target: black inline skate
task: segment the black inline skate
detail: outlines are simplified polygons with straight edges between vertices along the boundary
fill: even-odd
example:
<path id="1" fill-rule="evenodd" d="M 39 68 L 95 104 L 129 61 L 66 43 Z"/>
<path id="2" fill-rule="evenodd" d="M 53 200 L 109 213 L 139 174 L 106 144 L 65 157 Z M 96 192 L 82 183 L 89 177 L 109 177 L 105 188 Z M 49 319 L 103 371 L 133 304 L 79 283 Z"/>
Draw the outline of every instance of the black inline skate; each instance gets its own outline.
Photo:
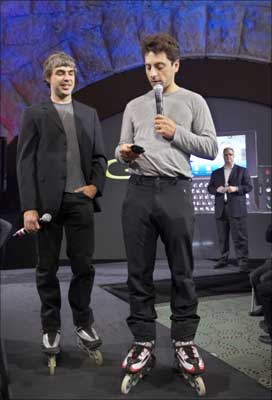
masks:
<path id="1" fill-rule="evenodd" d="M 103 364 L 103 357 L 101 352 L 98 348 L 102 345 L 102 341 L 92 326 L 91 326 L 87 328 L 79 327 L 76 328 L 77 342 L 78 347 L 88 354 L 89 357 L 95 360 L 96 364 L 100 366 Z"/>
<path id="2" fill-rule="evenodd" d="M 122 381 L 121 388 L 121 392 L 126 395 L 131 389 L 131 388 L 137 384 L 139 380 L 143 378 L 153 368 L 155 364 L 155 355 L 153 354 L 154 346 L 154 341 L 148 342 L 139 342 L 135 341 L 132 345 L 129 351 L 122 364 L 122 368 L 126 373 Z"/>
<path id="3" fill-rule="evenodd" d="M 199 396 L 204 396 L 206 392 L 204 381 L 200 375 L 204 372 L 205 368 L 204 361 L 200 356 L 198 351 L 193 341 L 184 342 L 180 341 L 173 341 L 173 345 L 175 350 L 175 358 L 174 367 L 178 374 L 181 374 L 188 382 L 191 386 L 195 388 Z"/>
<path id="4" fill-rule="evenodd" d="M 42 338 L 42 351 L 48 358 L 48 364 L 50 376 L 55 374 L 56 362 L 56 358 L 57 356 L 60 352 L 60 331 L 58 330 L 56 331 L 52 331 L 44 332 Z"/>

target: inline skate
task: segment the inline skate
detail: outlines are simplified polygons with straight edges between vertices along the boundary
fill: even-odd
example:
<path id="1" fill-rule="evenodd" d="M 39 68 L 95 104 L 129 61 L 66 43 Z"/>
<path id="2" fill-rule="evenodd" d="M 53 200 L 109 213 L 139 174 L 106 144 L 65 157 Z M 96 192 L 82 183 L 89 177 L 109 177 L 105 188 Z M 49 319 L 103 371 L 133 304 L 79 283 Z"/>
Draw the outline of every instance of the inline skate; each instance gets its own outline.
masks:
<path id="1" fill-rule="evenodd" d="M 201 376 L 205 369 L 205 366 L 203 360 L 200 356 L 198 351 L 193 341 L 184 342 L 180 341 L 173 341 L 173 345 L 175 350 L 175 356 L 174 367 L 178 374 L 181 374 L 185 379 L 196 391 L 199 396 L 204 396 L 206 392 L 205 384 Z"/>
<path id="2" fill-rule="evenodd" d="M 92 326 L 91 326 L 87 328 L 79 327 L 76 328 L 77 342 L 78 347 L 88 354 L 89 357 L 95 360 L 95 363 L 100 366 L 103 364 L 103 357 L 101 352 L 98 348 L 102 345 L 102 341 L 101 339 L 98 335 L 95 330 Z"/>
<path id="3" fill-rule="evenodd" d="M 138 381 L 148 374 L 150 370 L 154 367 L 155 363 L 155 355 L 153 354 L 154 346 L 154 341 L 148 342 L 139 342 L 135 341 L 132 345 L 129 351 L 122 364 L 122 368 L 126 373 L 122 381 L 121 388 L 121 392 L 124 394 L 128 394 L 132 387 L 136 385 Z"/>
<path id="4" fill-rule="evenodd" d="M 56 362 L 56 358 L 57 356 L 60 352 L 60 331 L 58 330 L 56 331 L 51 331 L 45 332 L 43 333 L 42 342 L 42 351 L 48 358 L 48 362 L 49 372 L 51 376 L 55 374 Z"/>

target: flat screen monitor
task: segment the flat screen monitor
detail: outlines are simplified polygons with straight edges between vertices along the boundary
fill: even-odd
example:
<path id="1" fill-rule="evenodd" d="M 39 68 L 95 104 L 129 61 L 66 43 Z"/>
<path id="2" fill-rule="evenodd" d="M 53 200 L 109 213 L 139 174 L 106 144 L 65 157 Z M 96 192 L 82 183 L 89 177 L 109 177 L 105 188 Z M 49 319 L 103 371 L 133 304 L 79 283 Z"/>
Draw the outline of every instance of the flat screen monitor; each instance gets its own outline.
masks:
<path id="1" fill-rule="evenodd" d="M 256 131 L 247 131 L 245 132 L 227 132 L 217 134 L 218 145 L 219 149 L 217 157 L 213 160 L 203 159 L 192 155 L 190 160 L 192 171 L 194 178 L 209 178 L 212 172 L 224 165 L 223 152 L 224 148 L 229 147 L 234 148 L 235 158 L 235 164 L 245 167 L 249 170 L 250 176 L 257 176 L 257 154 Z"/>

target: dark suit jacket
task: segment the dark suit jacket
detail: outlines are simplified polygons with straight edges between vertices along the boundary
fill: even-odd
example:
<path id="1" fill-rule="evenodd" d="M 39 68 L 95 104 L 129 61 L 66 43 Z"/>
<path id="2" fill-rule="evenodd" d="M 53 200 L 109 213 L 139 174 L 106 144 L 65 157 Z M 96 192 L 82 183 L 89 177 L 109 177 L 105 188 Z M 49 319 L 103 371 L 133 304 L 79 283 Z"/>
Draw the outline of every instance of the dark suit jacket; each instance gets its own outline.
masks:
<path id="1" fill-rule="evenodd" d="M 22 117 L 21 130 L 18 141 L 17 154 L 17 169 L 18 183 L 22 209 L 23 211 L 35 209 L 41 213 L 48 212 L 55 216 L 60 207 L 66 183 L 66 135 L 60 118 L 52 102 L 48 101 L 39 105 L 32 106 L 25 110 Z M 82 169 L 87 185 L 94 184 L 98 190 L 96 197 L 101 196 L 105 181 L 105 174 L 107 161 L 105 156 L 101 129 L 96 110 L 73 100 L 74 114 L 76 129 L 80 151 Z M 99 205 L 95 197 L 94 202 L 94 211 L 100 211 Z"/>
<path id="2" fill-rule="evenodd" d="M 248 193 L 252 190 L 252 187 L 249 174 L 246 168 L 236 165 L 234 165 L 230 175 L 228 184 L 231 186 L 238 186 L 238 192 L 231 193 L 227 194 L 227 198 L 229 210 L 229 215 L 233 217 L 242 217 L 247 215 L 246 198 L 245 194 Z M 224 194 L 215 192 L 219 186 L 225 186 L 224 167 L 223 167 L 213 171 L 207 188 L 209 193 L 215 195 L 215 217 L 219 219 L 222 215 L 224 207 Z"/>

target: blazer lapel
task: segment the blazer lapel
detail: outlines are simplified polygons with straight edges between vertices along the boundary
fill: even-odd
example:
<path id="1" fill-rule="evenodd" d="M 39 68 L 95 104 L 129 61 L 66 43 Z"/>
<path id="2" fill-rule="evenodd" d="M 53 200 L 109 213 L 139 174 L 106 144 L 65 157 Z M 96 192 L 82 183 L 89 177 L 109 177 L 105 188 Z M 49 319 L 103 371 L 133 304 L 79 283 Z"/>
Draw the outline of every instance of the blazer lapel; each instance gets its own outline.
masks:
<path id="1" fill-rule="evenodd" d="M 81 159 L 81 164 L 82 170 L 85 176 L 86 181 L 87 181 L 86 168 L 86 163 L 88 162 L 86 158 L 87 150 L 90 146 L 90 144 L 87 140 L 87 138 L 85 132 L 83 132 L 82 120 L 84 120 L 84 114 L 82 113 L 81 104 L 76 101 L 73 100 L 73 104 L 74 118 L 79 148 Z"/>
<path id="2" fill-rule="evenodd" d="M 231 172 L 229 178 L 229 182 L 231 182 L 233 177 L 234 177 L 235 173 L 236 173 L 236 169 L 237 169 L 236 165 L 234 164 Z"/>
<path id="3" fill-rule="evenodd" d="M 221 168 L 220 169 L 220 183 L 221 181 L 224 187 L 225 181 L 224 167 L 223 167 Z"/>
<path id="4" fill-rule="evenodd" d="M 54 122 L 63 133 L 64 133 L 64 128 L 62 122 L 56 109 L 51 101 L 47 101 L 49 102 L 43 103 L 42 108 L 47 112 L 48 116 L 48 118 Z"/>
<path id="5" fill-rule="evenodd" d="M 81 120 L 83 117 L 81 114 L 80 105 L 75 101 L 73 101 L 74 120 L 75 122 L 76 132 L 79 146 L 81 155 L 81 158 L 84 154 L 84 149 L 83 130 Z"/>

